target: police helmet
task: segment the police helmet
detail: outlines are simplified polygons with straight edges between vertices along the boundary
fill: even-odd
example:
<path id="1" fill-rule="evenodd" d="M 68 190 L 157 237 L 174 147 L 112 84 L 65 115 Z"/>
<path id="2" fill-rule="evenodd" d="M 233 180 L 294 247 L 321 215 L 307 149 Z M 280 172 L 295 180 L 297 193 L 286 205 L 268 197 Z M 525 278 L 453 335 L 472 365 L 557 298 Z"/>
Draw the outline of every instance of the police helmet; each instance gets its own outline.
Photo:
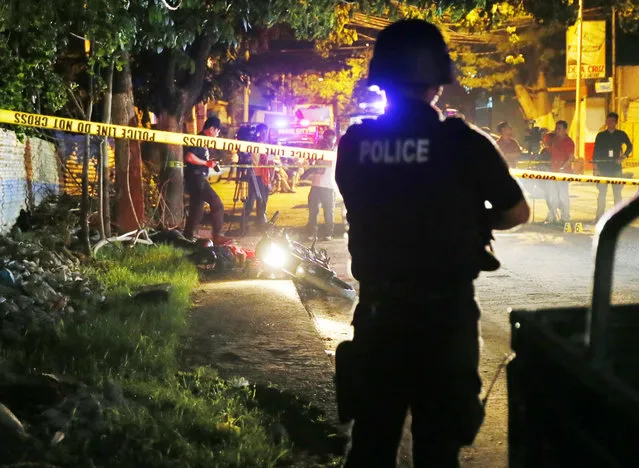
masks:
<path id="1" fill-rule="evenodd" d="M 382 30 L 377 38 L 369 69 L 368 86 L 376 85 L 383 89 L 399 85 L 418 86 L 437 86 L 454 83 L 454 68 L 447 46 L 441 33 L 436 26 L 423 20 L 411 19 L 396 22 Z"/>

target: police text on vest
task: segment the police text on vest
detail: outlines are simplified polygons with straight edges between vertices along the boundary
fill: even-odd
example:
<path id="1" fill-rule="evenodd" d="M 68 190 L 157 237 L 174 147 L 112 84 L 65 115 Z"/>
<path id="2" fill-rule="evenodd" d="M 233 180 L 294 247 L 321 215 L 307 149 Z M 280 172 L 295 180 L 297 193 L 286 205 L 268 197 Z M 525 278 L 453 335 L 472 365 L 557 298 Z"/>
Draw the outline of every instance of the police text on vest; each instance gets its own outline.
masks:
<path id="1" fill-rule="evenodd" d="M 406 140 L 383 140 L 369 141 L 365 140 L 360 142 L 360 163 L 364 163 L 368 160 L 373 163 L 377 164 L 381 163 L 388 164 L 411 163 L 417 163 L 419 164 L 428 162 L 429 145 L 430 143 L 429 139 L 408 139 Z"/>

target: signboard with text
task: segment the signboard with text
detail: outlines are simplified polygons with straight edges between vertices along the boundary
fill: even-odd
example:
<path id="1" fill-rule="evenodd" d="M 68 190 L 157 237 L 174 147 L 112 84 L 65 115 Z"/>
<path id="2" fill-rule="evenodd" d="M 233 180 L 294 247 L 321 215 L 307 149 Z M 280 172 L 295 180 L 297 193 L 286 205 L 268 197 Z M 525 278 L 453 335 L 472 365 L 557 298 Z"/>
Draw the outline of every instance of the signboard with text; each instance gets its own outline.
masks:
<path id="1" fill-rule="evenodd" d="M 583 21 L 582 34 L 581 78 L 584 79 L 606 78 L 606 21 Z M 568 28 L 566 36 L 566 79 L 577 80 L 577 65 L 578 43 L 577 26 L 575 25 Z"/>

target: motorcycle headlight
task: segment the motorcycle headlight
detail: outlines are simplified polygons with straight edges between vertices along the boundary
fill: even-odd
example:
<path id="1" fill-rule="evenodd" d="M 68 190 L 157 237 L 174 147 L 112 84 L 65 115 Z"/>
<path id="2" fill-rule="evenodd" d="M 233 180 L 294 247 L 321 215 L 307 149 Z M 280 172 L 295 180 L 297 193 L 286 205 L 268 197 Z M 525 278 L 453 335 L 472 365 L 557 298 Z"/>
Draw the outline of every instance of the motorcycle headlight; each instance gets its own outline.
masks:
<path id="1" fill-rule="evenodd" d="M 262 261 L 267 265 L 276 268 L 280 268 L 284 266 L 286 258 L 286 252 L 282 248 L 275 244 L 271 244 L 266 252 Z"/>

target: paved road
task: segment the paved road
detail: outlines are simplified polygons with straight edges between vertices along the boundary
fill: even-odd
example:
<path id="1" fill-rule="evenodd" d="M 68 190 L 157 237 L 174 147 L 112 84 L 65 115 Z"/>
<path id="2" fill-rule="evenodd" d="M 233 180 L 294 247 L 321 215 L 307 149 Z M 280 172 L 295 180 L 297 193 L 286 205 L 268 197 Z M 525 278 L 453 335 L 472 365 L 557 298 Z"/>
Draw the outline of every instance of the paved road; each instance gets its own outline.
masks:
<path id="1" fill-rule="evenodd" d="M 528 225 L 516 231 L 497 234 L 496 249 L 504 267 L 498 271 L 482 275 L 477 282 L 477 292 L 482 308 L 482 330 L 484 343 L 480 370 L 486 386 L 492 378 L 498 366 L 509 353 L 510 334 L 507 308 L 542 308 L 586 304 L 590 298 L 593 269 L 592 233 L 564 233 L 561 228 L 549 228 L 537 225 Z M 507 407 L 505 379 L 503 373 L 498 380 L 487 407 L 487 418 L 474 446 L 464 452 L 462 466 L 476 468 L 507 468 Z M 351 336 L 350 322 L 352 305 L 340 300 L 319 295 L 302 293 L 305 305 L 317 318 L 318 329 L 325 338 L 327 350 L 332 350 L 338 342 Z M 631 228 L 622 234 L 616 260 L 613 303 L 639 302 L 639 229 Z M 335 268 L 343 276 L 348 278 L 348 256 L 345 240 L 334 240 L 324 245 L 332 256 Z M 400 453 L 400 466 L 409 467 L 410 441 L 408 436 Z"/>

